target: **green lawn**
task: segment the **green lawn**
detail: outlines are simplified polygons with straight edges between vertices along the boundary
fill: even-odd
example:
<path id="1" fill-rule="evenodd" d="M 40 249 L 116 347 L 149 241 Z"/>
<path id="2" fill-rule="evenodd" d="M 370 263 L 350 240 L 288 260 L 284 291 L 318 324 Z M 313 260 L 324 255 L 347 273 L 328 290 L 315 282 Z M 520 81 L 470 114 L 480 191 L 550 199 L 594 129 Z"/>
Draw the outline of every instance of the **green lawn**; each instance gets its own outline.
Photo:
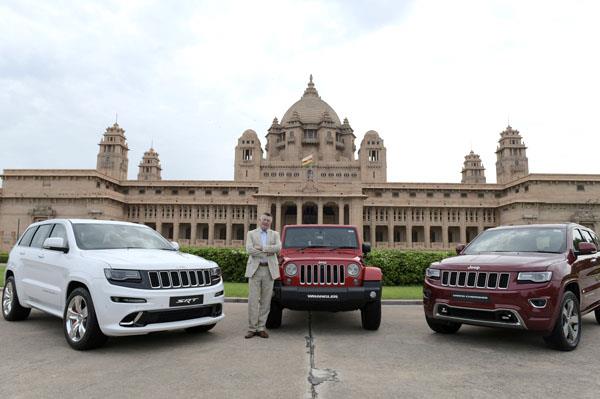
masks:
<path id="1" fill-rule="evenodd" d="M 422 299 L 422 286 L 387 286 L 383 288 L 383 299 Z M 248 294 L 248 283 L 229 283 L 225 282 L 225 297 L 235 297 L 246 298 Z"/>
<path id="2" fill-rule="evenodd" d="M 4 286 L 4 273 L 6 266 L 6 264 L 0 264 L 0 286 Z"/>

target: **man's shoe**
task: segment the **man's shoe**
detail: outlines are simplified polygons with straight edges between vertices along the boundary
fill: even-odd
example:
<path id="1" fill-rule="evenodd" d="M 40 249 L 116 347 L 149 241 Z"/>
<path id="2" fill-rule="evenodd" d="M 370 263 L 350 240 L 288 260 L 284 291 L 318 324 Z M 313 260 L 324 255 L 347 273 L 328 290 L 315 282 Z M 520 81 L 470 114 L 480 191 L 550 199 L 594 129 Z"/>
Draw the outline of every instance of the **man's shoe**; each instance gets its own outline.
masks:
<path id="1" fill-rule="evenodd" d="M 256 334 L 257 336 L 257 332 L 253 331 L 248 331 L 245 336 L 246 340 L 247 339 L 254 337 Z"/>
<path id="2" fill-rule="evenodd" d="M 260 331 L 255 334 L 262 338 L 269 338 L 269 336 L 267 332 L 265 331 Z"/>

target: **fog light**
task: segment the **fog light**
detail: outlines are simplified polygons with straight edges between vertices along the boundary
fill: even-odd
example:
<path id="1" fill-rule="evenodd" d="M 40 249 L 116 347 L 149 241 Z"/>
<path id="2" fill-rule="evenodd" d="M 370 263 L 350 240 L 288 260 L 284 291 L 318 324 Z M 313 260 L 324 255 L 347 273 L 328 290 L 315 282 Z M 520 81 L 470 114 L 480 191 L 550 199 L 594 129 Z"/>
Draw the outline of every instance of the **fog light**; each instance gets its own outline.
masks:
<path id="1" fill-rule="evenodd" d="M 547 303 L 547 299 L 543 298 L 535 298 L 533 299 L 529 299 L 529 303 L 535 308 L 542 308 L 546 307 Z"/>
<path id="2" fill-rule="evenodd" d="M 448 307 L 445 305 L 440 305 L 438 308 L 438 313 L 440 314 L 447 315 L 448 313 Z"/>
<path id="3" fill-rule="evenodd" d="M 370 294 L 370 298 L 375 299 L 377 295 L 375 291 L 371 291 Z"/>
<path id="4" fill-rule="evenodd" d="M 292 281 L 291 278 L 287 278 L 286 280 L 286 284 L 289 285 L 291 285 Z"/>
<path id="5" fill-rule="evenodd" d="M 359 283 L 358 279 L 354 279 L 353 282 L 356 287 L 357 285 L 358 287 Z"/>
<path id="6" fill-rule="evenodd" d="M 118 297 L 111 297 L 111 299 L 113 302 L 122 303 L 145 303 L 147 302 L 146 299 L 140 298 L 119 297 Z"/>
<path id="7" fill-rule="evenodd" d="M 215 297 L 223 296 L 224 292 L 225 291 L 218 291 L 220 292 L 216 292 L 214 296 Z"/>

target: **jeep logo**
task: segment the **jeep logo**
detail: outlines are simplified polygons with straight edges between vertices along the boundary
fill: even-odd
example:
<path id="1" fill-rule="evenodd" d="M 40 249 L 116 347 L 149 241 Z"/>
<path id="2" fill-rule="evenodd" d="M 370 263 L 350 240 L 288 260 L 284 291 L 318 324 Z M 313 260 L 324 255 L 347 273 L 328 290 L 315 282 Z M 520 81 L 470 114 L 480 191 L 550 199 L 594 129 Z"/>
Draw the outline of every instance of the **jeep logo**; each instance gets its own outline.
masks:
<path id="1" fill-rule="evenodd" d="M 475 266 L 471 265 L 466 268 L 469 270 L 480 270 L 480 266 Z"/>

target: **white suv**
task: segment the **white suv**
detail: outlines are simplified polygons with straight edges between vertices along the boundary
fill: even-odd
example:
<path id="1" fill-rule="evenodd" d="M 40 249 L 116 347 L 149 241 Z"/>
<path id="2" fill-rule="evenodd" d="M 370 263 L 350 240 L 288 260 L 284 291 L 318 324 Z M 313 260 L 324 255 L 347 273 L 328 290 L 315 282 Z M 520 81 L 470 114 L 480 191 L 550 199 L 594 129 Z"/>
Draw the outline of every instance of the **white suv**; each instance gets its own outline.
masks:
<path id="1" fill-rule="evenodd" d="M 78 350 L 90 349 L 102 345 L 108 336 L 121 336 L 184 328 L 191 332 L 203 332 L 212 329 L 223 317 L 224 288 L 218 264 L 199 257 L 179 252 L 177 244 L 169 242 L 150 227 L 131 223 L 110 221 L 54 219 L 32 224 L 24 233 L 9 255 L 2 298 L 3 317 L 10 321 L 22 320 L 28 317 L 32 307 L 62 318 L 65 337 L 70 346 Z"/>

